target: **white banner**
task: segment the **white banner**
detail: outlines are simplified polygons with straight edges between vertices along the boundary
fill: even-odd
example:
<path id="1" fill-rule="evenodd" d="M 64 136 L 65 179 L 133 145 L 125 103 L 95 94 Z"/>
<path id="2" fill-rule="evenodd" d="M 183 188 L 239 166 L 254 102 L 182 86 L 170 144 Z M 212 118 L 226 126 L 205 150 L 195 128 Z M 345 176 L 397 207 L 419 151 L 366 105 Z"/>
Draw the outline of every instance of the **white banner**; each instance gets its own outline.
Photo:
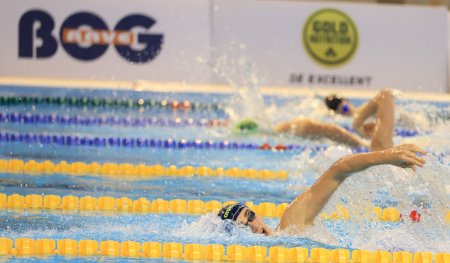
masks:
<path id="1" fill-rule="evenodd" d="M 210 70 L 207 65 L 197 62 L 201 59 L 208 62 L 210 49 L 210 3 L 206 0 L 148 0 L 144 1 L 134 0 L 123 1 L 115 0 L 98 0 L 94 1 L 84 0 L 75 1 L 43 0 L 27 0 L 21 1 L 1 0 L 0 17 L 2 41 L 0 69 L 0 76 L 40 77 L 45 78 L 66 78 L 112 80 L 132 80 L 141 79 L 157 81 L 182 81 L 198 83 L 210 83 Z"/>
<path id="2" fill-rule="evenodd" d="M 271 1 L 213 0 L 213 25 L 214 30 L 212 63 L 215 67 L 217 81 L 222 82 L 258 80 L 261 86 L 295 86 L 340 87 L 364 89 L 377 89 L 389 86 L 403 90 L 414 91 L 447 92 L 447 54 L 448 50 L 447 29 L 447 8 L 361 4 L 344 4 L 320 2 Z"/>
<path id="3" fill-rule="evenodd" d="M 447 38 L 448 52 L 447 56 L 448 60 L 447 68 L 448 72 L 448 85 L 449 83 L 448 91 L 450 94 L 450 12 L 448 12 L 447 15 L 447 22 L 448 20 L 447 29 Z"/>

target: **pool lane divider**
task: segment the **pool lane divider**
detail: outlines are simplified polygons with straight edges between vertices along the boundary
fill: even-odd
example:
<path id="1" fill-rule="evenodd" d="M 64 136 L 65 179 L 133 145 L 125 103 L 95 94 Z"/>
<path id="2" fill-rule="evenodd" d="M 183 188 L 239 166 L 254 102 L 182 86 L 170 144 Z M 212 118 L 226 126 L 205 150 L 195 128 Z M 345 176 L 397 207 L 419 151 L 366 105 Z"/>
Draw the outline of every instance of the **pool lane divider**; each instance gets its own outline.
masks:
<path id="1" fill-rule="evenodd" d="M 16 133 L 0 132 L 0 142 L 16 142 L 48 144 L 52 144 L 68 146 L 81 146 L 104 147 L 117 147 L 140 148 L 153 148 L 176 149 L 206 149 L 229 150 L 262 150 L 278 152 L 289 151 L 303 151 L 309 149 L 315 151 L 327 150 L 328 146 L 324 145 L 306 146 L 291 144 L 287 145 L 281 144 L 271 145 L 267 143 L 258 144 L 254 143 L 236 142 L 226 140 L 217 142 L 210 140 L 200 140 L 202 139 L 189 140 L 183 139 L 177 140 L 170 138 L 162 140 L 160 139 L 133 138 L 119 137 L 103 137 L 97 136 L 93 137 L 85 136 L 53 134 L 25 133 Z M 352 148 L 352 152 L 367 152 L 367 148 Z"/>
<path id="2" fill-rule="evenodd" d="M 216 200 L 205 201 L 199 200 L 190 200 L 180 199 L 166 200 L 158 198 L 151 201 L 144 197 L 139 198 L 134 200 L 126 197 L 115 198 L 110 196 L 102 196 L 98 197 L 86 196 L 80 197 L 72 195 L 63 196 L 55 195 L 41 195 L 33 194 L 25 195 L 15 194 L 7 195 L 0 192 L 0 210 L 8 210 L 12 211 L 31 210 L 40 211 L 47 210 L 84 212 L 104 212 L 108 214 L 138 213 L 139 214 L 158 213 L 169 214 L 167 213 L 180 214 L 199 215 L 211 213 L 218 213 L 224 206 L 237 202 L 229 201 L 222 203 Z M 246 205 L 261 217 L 266 217 L 280 218 L 289 204 L 285 203 L 276 204 L 271 202 L 262 202 L 258 204 L 251 202 L 245 202 Z M 372 211 L 369 209 L 365 212 L 372 221 L 391 222 L 399 222 L 404 219 L 396 207 L 373 207 Z M 337 205 L 335 211 L 328 214 L 322 212 L 321 217 L 324 220 L 351 220 L 351 214 L 348 209 L 341 205 Z M 415 210 L 410 212 L 409 217 L 411 221 L 416 223 L 420 221 L 421 214 Z M 446 222 L 450 224 L 450 210 L 446 215 Z"/>
<path id="3" fill-rule="evenodd" d="M 230 121 L 226 119 L 210 119 L 202 118 L 197 120 L 190 118 L 183 119 L 178 117 L 173 118 L 151 117 L 146 118 L 107 116 L 109 117 L 74 116 L 54 114 L 42 114 L 20 113 L 16 112 L 8 113 L 0 113 L 0 123 L 10 123 L 33 124 L 48 124 L 71 125 L 96 126 L 105 125 L 131 127 L 146 127 L 150 126 L 165 127 L 183 127 L 187 126 L 208 127 L 228 127 Z"/>
<path id="4" fill-rule="evenodd" d="M 184 166 L 179 168 L 173 165 L 168 167 L 165 167 L 159 164 L 153 165 L 148 165 L 142 164 L 134 165 L 130 163 L 115 163 L 109 162 L 101 164 L 96 162 L 87 163 L 83 162 L 76 162 L 70 163 L 63 161 L 56 163 L 47 160 L 40 162 L 33 160 L 26 161 L 19 159 L 0 159 L 0 173 L 40 175 L 60 174 L 78 176 L 100 176 L 111 177 L 119 179 L 146 179 L 165 176 L 179 177 L 204 176 L 223 176 L 239 178 L 269 180 L 286 180 L 289 174 L 284 170 L 275 171 L 266 169 L 262 170 L 250 169 L 243 169 L 235 167 L 227 169 L 221 167 L 213 168 L 206 166 L 192 167 L 194 166 Z"/>
<path id="5" fill-rule="evenodd" d="M 169 100 L 163 99 L 159 100 L 139 98 L 140 99 L 120 99 L 102 98 L 80 97 L 46 97 L 24 96 L 0 96 L 0 105 L 3 106 L 28 105 L 41 105 L 41 104 L 62 106 L 77 107 L 120 107 L 133 109 L 134 108 L 158 108 L 174 110 L 185 110 L 183 111 L 198 110 L 223 111 L 225 107 L 221 104 L 217 103 L 211 103 L 197 102 L 186 100 Z"/>
<path id="6" fill-rule="evenodd" d="M 406 251 L 389 252 L 381 250 L 376 251 L 339 249 L 313 248 L 295 247 L 291 248 L 280 246 L 267 247 L 263 246 L 245 246 L 237 244 L 224 246 L 220 244 L 197 244 L 193 243 L 187 244 L 172 242 L 163 243 L 159 242 L 147 242 L 104 240 L 100 241 L 95 240 L 53 239 L 42 239 L 20 238 L 13 239 L 5 237 L 0 237 L 0 256 L 31 257 L 45 257 L 57 255 L 67 257 L 92 257 L 139 258 L 196 261 L 272 262 L 314 263 L 346 263 L 350 262 L 373 263 L 391 262 L 400 263 L 450 263 L 450 253 L 434 253 L 423 251 L 413 253 Z"/>
<path id="7" fill-rule="evenodd" d="M 134 200 L 126 197 L 115 198 L 110 196 L 103 196 L 99 197 L 85 196 L 81 197 L 70 195 L 65 196 L 53 195 L 43 195 L 32 194 L 26 195 L 14 194 L 8 195 L 0 193 L 0 209 L 5 209 L 13 211 L 28 210 L 55 210 L 68 211 L 91 212 L 95 211 L 125 213 L 141 213 L 145 214 L 152 213 L 168 213 L 181 214 L 200 215 L 210 213 L 218 213 L 222 207 L 237 202 L 233 201 L 221 202 L 214 200 L 209 201 L 180 199 L 166 200 L 159 198 L 151 201 L 144 197 L 139 198 Z M 263 202 L 257 205 L 247 201 L 246 205 L 263 217 L 281 217 L 288 204 L 286 203 L 277 204 L 268 202 Z"/>
<path id="8" fill-rule="evenodd" d="M 164 127 L 230 127 L 232 123 L 229 119 L 210 119 L 204 118 L 197 120 L 190 118 L 183 119 L 178 117 L 172 118 L 153 117 L 147 118 L 124 117 L 110 116 L 106 117 L 78 116 L 74 116 L 54 114 L 37 114 L 13 112 L 3 113 L 0 112 L 0 123 L 40 124 L 78 125 L 91 126 L 109 125 L 112 126 L 137 127 L 147 127 L 149 126 Z M 418 135 L 419 133 L 414 130 L 395 129 L 395 135 L 403 137 L 409 137 Z M 354 131 L 351 127 L 344 125 L 344 128 L 350 131 Z"/>

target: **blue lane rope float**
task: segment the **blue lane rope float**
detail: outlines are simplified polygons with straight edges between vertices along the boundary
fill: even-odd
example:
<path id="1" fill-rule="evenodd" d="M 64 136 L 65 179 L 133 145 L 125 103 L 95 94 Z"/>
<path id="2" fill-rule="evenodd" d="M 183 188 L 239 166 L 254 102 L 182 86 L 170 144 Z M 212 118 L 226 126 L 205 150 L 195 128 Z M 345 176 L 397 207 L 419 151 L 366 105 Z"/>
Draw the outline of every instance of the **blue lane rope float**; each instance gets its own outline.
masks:
<path id="1" fill-rule="evenodd" d="M 118 137 L 101 137 L 97 136 L 93 137 L 72 135 L 50 134 L 28 133 L 14 133 L 0 132 L 0 142 L 22 142 L 30 144 L 32 143 L 49 144 L 72 146 L 114 147 L 145 148 L 185 149 L 206 149 L 229 150 L 266 150 L 279 152 L 288 151 L 303 151 L 309 149 L 315 151 L 327 150 L 328 146 L 322 145 L 311 146 L 291 144 L 285 145 L 281 144 L 273 145 L 266 143 L 261 144 L 245 142 L 222 141 L 202 140 L 201 139 L 189 140 L 184 139 L 176 140 L 171 138 L 165 139 L 132 138 Z M 367 152 L 367 148 L 352 148 L 352 152 Z"/>
<path id="2" fill-rule="evenodd" d="M 73 116 L 53 114 L 42 114 L 20 113 L 15 112 L 11 113 L 0 113 L 0 123 L 12 123 L 35 124 L 53 124 L 76 125 L 94 126 L 103 125 L 126 126 L 140 127 L 151 126 L 167 126 L 171 127 L 192 126 L 208 127 L 215 126 L 220 126 L 227 127 L 230 121 L 223 119 L 209 119 L 203 118 L 199 120 L 195 120 L 191 118 L 184 119 L 178 118 L 172 118 L 174 119 L 152 117 L 150 118 L 141 118 L 119 117 L 114 116 L 104 117 L 78 116 Z"/>
<path id="3" fill-rule="evenodd" d="M 102 98 L 80 97 L 45 97 L 23 96 L 0 96 L 0 105 L 4 106 L 23 105 L 38 105 L 42 104 L 62 106 L 79 107 L 113 107 L 136 108 L 158 108 L 176 110 L 224 110 L 225 107 L 221 104 L 217 103 L 213 103 L 195 102 L 187 100 L 181 100 L 183 101 L 162 99 L 160 100 L 138 98 L 140 99 L 118 99 Z"/>
<path id="4" fill-rule="evenodd" d="M 150 126 L 168 127 L 196 126 L 201 127 L 228 127 L 230 124 L 230 120 L 224 119 L 209 119 L 203 118 L 199 120 L 195 120 L 191 118 L 184 119 L 178 118 L 169 119 L 167 118 L 158 118 L 154 117 L 148 118 L 141 118 L 119 117 L 114 116 L 104 117 L 78 116 L 73 116 L 53 114 L 36 114 L 11 112 L 13 113 L 0 113 L 0 123 L 12 123 L 35 124 L 52 124 L 75 125 L 95 126 L 102 125 L 127 126 L 140 127 Z M 409 130 L 395 129 L 395 135 L 403 137 L 409 137 L 418 135 L 419 133 L 413 130 Z M 344 125 L 345 129 L 352 131 L 350 127 Z"/>

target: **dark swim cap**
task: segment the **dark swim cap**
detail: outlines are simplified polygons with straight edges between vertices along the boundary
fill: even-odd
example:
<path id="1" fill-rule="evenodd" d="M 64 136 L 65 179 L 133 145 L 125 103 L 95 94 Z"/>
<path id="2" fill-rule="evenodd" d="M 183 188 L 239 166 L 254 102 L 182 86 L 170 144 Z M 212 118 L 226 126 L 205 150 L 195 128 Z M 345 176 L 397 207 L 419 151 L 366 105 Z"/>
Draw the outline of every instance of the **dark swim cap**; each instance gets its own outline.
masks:
<path id="1" fill-rule="evenodd" d="M 233 204 L 230 204 L 226 206 L 221 209 L 217 216 L 221 218 L 222 220 L 229 219 L 236 221 L 237 218 L 242 210 L 247 207 L 245 204 L 241 203 L 237 203 Z"/>
<path id="2" fill-rule="evenodd" d="M 340 104 L 341 102 L 342 104 L 343 98 L 341 97 L 339 97 L 335 95 L 330 95 L 325 98 L 325 102 L 328 108 L 334 111 L 336 111 L 336 110 Z"/>

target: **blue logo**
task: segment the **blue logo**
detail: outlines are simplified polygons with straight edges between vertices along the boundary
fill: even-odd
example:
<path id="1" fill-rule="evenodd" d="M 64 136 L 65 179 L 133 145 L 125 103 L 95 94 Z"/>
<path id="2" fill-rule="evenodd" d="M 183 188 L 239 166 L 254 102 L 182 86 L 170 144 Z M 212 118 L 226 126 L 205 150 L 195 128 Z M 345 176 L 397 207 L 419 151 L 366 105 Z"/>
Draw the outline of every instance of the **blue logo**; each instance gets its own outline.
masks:
<path id="1" fill-rule="evenodd" d="M 160 53 L 163 42 L 163 34 L 148 34 L 149 29 L 157 22 L 150 17 L 140 14 L 132 14 L 122 18 L 112 30 L 109 29 L 107 24 L 96 14 L 89 12 L 77 12 L 65 19 L 61 26 L 59 33 L 59 41 L 65 51 L 74 58 L 84 61 L 89 61 L 94 60 L 102 56 L 107 50 L 110 45 L 114 46 L 119 55 L 128 61 L 139 64 L 153 60 Z M 30 10 L 22 15 L 19 22 L 19 58 L 47 58 L 53 56 L 56 52 L 58 48 L 58 39 L 52 34 L 55 27 L 54 19 L 47 12 L 40 10 Z M 34 36 L 40 40 L 41 45 L 36 48 Z M 37 30 L 35 24 L 39 25 Z"/>

